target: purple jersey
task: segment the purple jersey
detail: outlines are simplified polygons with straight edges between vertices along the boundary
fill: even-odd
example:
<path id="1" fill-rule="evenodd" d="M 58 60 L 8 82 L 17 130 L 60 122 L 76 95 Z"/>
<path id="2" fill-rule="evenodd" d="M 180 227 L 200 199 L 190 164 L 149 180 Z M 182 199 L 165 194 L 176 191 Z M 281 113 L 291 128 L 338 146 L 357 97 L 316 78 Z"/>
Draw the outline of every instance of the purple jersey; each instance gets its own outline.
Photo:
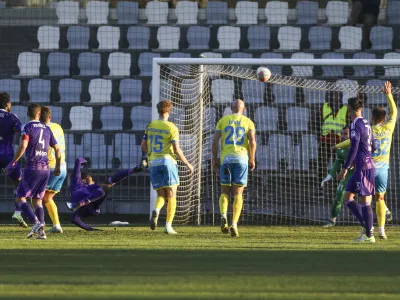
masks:
<path id="1" fill-rule="evenodd" d="M 50 128 L 44 124 L 43 124 L 38 121 L 31 121 L 23 126 L 21 133 L 21 139 L 28 140 L 28 144 L 27 148 L 25 152 L 26 164 L 25 169 L 36 170 L 45 170 L 49 169 L 48 160 L 48 153 L 49 147 L 52 147 L 57 144 L 57 142 Z"/>
<path id="2" fill-rule="evenodd" d="M 14 154 L 12 143 L 13 143 L 14 133 L 17 132 L 17 133 L 21 132 L 21 123 L 18 117 L 12 113 L 4 110 L 0 108 L 0 156 L 12 158 Z"/>
<path id="3" fill-rule="evenodd" d="M 350 136 L 351 145 L 347 160 L 345 164 L 344 163 L 344 168 L 349 168 L 354 162 L 355 170 L 365 170 L 375 168 L 372 157 L 372 153 L 376 150 L 373 134 L 371 127 L 369 123 L 366 119 L 362 118 L 357 118 L 351 123 L 350 130 Z"/>

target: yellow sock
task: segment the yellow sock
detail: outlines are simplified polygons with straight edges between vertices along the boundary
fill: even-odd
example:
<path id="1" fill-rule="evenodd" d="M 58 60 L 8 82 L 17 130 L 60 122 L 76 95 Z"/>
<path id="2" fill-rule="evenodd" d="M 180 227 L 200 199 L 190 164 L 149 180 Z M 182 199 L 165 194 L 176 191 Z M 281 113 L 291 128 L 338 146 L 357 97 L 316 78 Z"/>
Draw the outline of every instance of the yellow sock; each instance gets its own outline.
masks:
<path id="1" fill-rule="evenodd" d="M 221 214 L 225 214 L 226 215 L 227 213 L 229 200 L 229 196 L 225 194 L 221 194 L 220 199 L 219 197 L 219 202 L 220 212 Z"/>
<path id="2" fill-rule="evenodd" d="M 237 194 L 234 196 L 233 209 L 233 215 L 232 224 L 234 227 L 238 223 L 243 205 L 243 195 L 241 194 Z"/>
<path id="3" fill-rule="evenodd" d="M 380 200 L 376 201 L 376 211 L 378 223 L 379 228 L 380 227 L 384 227 L 386 220 L 386 206 L 384 200 Z"/>
<path id="4" fill-rule="evenodd" d="M 54 201 L 52 200 L 51 200 L 46 203 L 45 202 L 46 209 L 47 207 L 48 212 L 53 224 L 53 226 L 56 225 L 60 225 L 60 223 L 58 215 L 58 210 L 56 205 Z"/>
<path id="5" fill-rule="evenodd" d="M 176 201 L 176 197 L 170 197 L 172 198 L 168 198 L 167 215 L 166 222 L 171 224 L 174 218 L 176 210 L 176 205 L 177 205 Z"/>
<path id="6" fill-rule="evenodd" d="M 162 209 L 165 203 L 165 198 L 161 196 L 158 196 L 155 203 L 155 209 L 159 211 Z"/>

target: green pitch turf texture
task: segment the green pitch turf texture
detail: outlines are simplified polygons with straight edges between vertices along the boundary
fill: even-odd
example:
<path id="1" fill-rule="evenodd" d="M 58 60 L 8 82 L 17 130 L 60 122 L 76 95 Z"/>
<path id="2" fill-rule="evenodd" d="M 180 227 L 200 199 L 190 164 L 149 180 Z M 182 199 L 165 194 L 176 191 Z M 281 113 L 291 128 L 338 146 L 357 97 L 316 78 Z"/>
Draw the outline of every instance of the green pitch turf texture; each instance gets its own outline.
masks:
<path id="1" fill-rule="evenodd" d="M 103 232 L 85 232 L 76 228 L 67 227 L 62 235 L 49 235 L 47 240 L 29 240 L 25 238 L 28 231 L 18 227 L 2 226 L 0 230 L 0 299 L 240 299 L 333 299 L 337 300 L 352 299 L 400 299 L 400 230 L 395 226 L 388 230 L 389 241 L 377 240 L 377 244 L 352 244 L 351 240 L 357 235 L 359 227 L 337 227 L 330 229 L 314 227 L 240 227 L 240 238 L 232 238 L 219 232 L 219 227 L 175 227 L 180 234 L 176 236 L 165 235 L 160 228 L 153 232 L 146 227 L 115 228 L 102 226 Z"/>

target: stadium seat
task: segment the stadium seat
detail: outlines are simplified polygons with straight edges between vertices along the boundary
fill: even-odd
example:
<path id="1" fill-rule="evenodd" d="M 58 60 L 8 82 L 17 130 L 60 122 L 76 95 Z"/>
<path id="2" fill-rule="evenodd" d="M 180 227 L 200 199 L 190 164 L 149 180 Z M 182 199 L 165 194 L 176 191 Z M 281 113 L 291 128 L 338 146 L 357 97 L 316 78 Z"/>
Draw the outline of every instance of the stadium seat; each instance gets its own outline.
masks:
<path id="1" fill-rule="evenodd" d="M 357 97 L 358 92 L 357 94 L 358 82 L 355 80 L 341 79 L 336 81 L 336 86 L 343 90 L 347 88 L 348 89 L 355 90 L 353 91 L 344 91 L 343 94 L 343 103 L 346 104 L 347 104 L 349 98 L 353 97 Z"/>
<path id="2" fill-rule="evenodd" d="M 153 58 L 158 57 L 160 57 L 160 54 L 158 53 L 144 52 L 139 55 L 138 66 L 139 64 L 140 74 L 138 75 L 143 76 L 151 76 L 152 74 L 152 62 Z"/>
<path id="3" fill-rule="evenodd" d="M 182 81 L 180 85 L 180 89 L 178 91 L 180 94 L 182 104 L 191 104 L 197 100 L 200 93 L 200 90 L 199 83 L 198 79 L 182 79 Z"/>
<path id="4" fill-rule="evenodd" d="M 253 54 L 249 53 L 237 52 L 233 52 L 235 53 L 231 53 L 231 58 L 236 58 L 249 59 L 253 58 Z"/>
<path id="5" fill-rule="evenodd" d="M 384 77 L 387 78 L 400 78 L 400 67 L 389 66 L 385 66 L 384 69 L 385 70 Z M 400 58 L 400 53 L 392 52 L 388 53 L 385 53 L 383 57 L 383 59 L 399 60 Z"/>
<path id="6" fill-rule="evenodd" d="M 258 12 L 258 2 L 242 1 L 240 1 L 236 3 L 236 5 L 235 12 L 237 20 L 236 25 L 250 25 L 257 24 Z"/>
<path id="7" fill-rule="evenodd" d="M 297 2 L 296 8 L 297 24 L 304 24 L 306 25 L 317 24 L 318 10 L 318 2 L 314 1 L 307 1 L 303 0 Z"/>
<path id="8" fill-rule="evenodd" d="M 301 77 L 312 77 L 313 75 L 313 67 L 311 66 L 292 66 L 292 76 Z M 314 59 L 314 55 L 310 53 L 298 52 L 297 53 L 293 53 L 291 57 L 293 59 Z"/>
<path id="9" fill-rule="evenodd" d="M 294 86 L 288 86 L 276 84 L 273 84 L 272 89 L 272 90 L 275 100 L 274 102 L 280 104 L 286 104 L 295 103 L 296 95 L 296 87 Z"/>
<path id="10" fill-rule="evenodd" d="M 265 26 L 249 26 L 248 31 L 247 38 L 249 43 L 249 47 L 248 50 L 269 50 L 270 48 L 270 28 Z"/>
<path id="11" fill-rule="evenodd" d="M 67 35 L 67 39 L 69 46 L 68 45 L 68 50 L 85 50 L 89 49 L 89 47 L 90 31 L 88 27 L 78 26 L 72 26 L 68 28 Z"/>
<path id="12" fill-rule="evenodd" d="M 143 132 L 146 128 L 148 124 L 151 120 L 151 107 L 145 106 L 134 106 L 132 109 L 130 117 L 133 125 L 131 130 L 136 131 Z"/>
<path id="13" fill-rule="evenodd" d="M 131 79 L 124 79 L 120 81 L 119 91 L 121 98 L 121 103 L 140 103 L 141 101 L 142 89 L 142 82 L 141 80 Z"/>
<path id="14" fill-rule="evenodd" d="M 117 6 L 116 10 L 117 14 L 118 24 L 122 25 L 131 24 L 137 24 L 139 15 L 139 7 L 138 2 L 120 1 L 119 0 Z"/>
<path id="15" fill-rule="evenodd" d="M 56 13 L 58 20 L 58 24 L 61 25 L 78 24 L 79 8 L 79 3 L 74 1 L 60 1 L 62 2 L 57 2 Z"/>
<path id="16" fill-rule="evenodd" d="M 29 119 L 27 115 L 27 106 L 13 105 L 11 109 L 11 112 L 15 114 L 20 120 L 22 124 L 27 124 L 25 123 L 29 122 Z"/>
<path id="17" fill-rule="evenodd" d="M 129 45 L 128 49 L 143 50 L 141 49 L 145 50 L 149 49 L 150 31 L 151 30 L 147 27 L 141 26 L 133 26 L 128 28 L 127 38 Z"/>
<path id="18" fill-rule="evenodd" d="M 280 53 L 276 53 L 269 52 L 265 53 L 262 53 L 260 57 L 260 58 L 265 59 L 282 59 L 283 57 L 284 56 Z M 271 69 L 272 74 L 282 75 L 282 66 L 269 66 L 270 71 Z"/>
<path id="19" fill-rule="evenodd" d="M 388 24 L 392 25 L 396 25 L 400 24 L 400 20 L 399 16 L 400 12 L 400 1 L 391 1 L 389 0 L 387 4 L 388 4 L 387 9 L 387 14 Z"/>
<path id="20" fill-rule="evenodd" d="M 365 85 L 366 85 L 367 88 L 372 86 L 373 87 L 377 87 L 375 93 L 366 93 L 367 97 L 367 103 L 370 104 L 374 105 L 385 104 L 387 103 L 386 95 L 381 92 L 380 90 L 384 85 L 385 81 L 381 80 L 373 79 L 367 81 Z"/>
<path id="21" fill-rule="evenodd" d="M 96 1 L 91 1 L 87 2 L 86 13 L 88 21 L 87 23 L 91 25 L 95 25 L 106 24 L 108 23 L 108 15 L 109 13 L 108 2 Z"/>
<path id="22" fill-rule="evenodd" d="M 104 134 L 89 133 L 85 133 L 82 137 L 82 142 L 83 146 L 84 156 L 90 156 L 90 163 L 91 163 L 90 167 L 93 169 L 108 169 L 112 168 L 112 159 L 114 156 L 113 149 L 113 145 L 106 145 L 105 138 Z"/>
<path id="23" fill-rule="evenodd" d="M 314 51 L 320 51 L 331 50 L 332 30 L 330 27 L 320 26 L 314 26 L 310 28 L 309 32 L 308 39 L 310 43 L 310 47 L 309 50 Z"/>
<path id="24" fill-rule="evenodd" d="M 221 74 L 219 73 L 221 69 L 223 68 L 219 66 L 215 66 L 214 68 L 213 66 L 213 71 L 209 71 L 208 73 L 208 77 L 211 78 L 220 77 Z M 222 58 L 222 54 L 221 53 L 209 52 L 205 52 L 200 55 L 204 56 L 206 58 Z"/>
<path id="25" fill-rule="evenodd" d="M 185 1 L 178 1 L 176 5 L 175 13 L 177 17 L 177 24 L 180 25 L 184 25 L 197 24 L 198 10 L 198 4 L 197 2 Z"/>
<path id="26" fill-rule="evenodd" d="M 374 66 L 354 66 L 353 69 L 354 69 L 354 73 L 353 76 L 355 77 L 359 77 L 363 78 L 364 77 L 373 77 L 375 73 L 375 69 Z M 373 53 L 368 53 L 358 52 L 360 53 L 356 53 L 353 55 L 353 59 L 375 59 L 376 57 L 377 56 Z"/>
<path id="27" fill-rule="evenodd" d="M 115 52 L 114 52 L 109 55 L 108 62 L 108 66 L 110 70 L 109 77 L 129 77 L 130 75 L 131 60 L 131 56 L 129 53 Z"/>
<path id="28" fill-rule="evenodd" d="M 45 26 L 40 26 L 38 30 L 37 37 L 39 44 L 38 50 L 55 50 L 59 49 L 60 32 L 60 28 L 58 27 L 43 25 Z"/>
<path id="29" fill-rule="evenodd" d="M 302 158 L 301 156 L 302 166 L 302 170 L 304 171 L 308 171 L 309 169 L 309 161 L 312 160 L 317 160 L 318 156 L 318 140 L 316 136 L 310 134 L 306 134 L 302 136 L 301 145 L 301 150 Z"/>
<path id="30" fill-rule="evenodd" d="M 101 79 L 92 79 L 89 84 L 90 103 L 111 103 L 112 84 L 111 80 Z"/>
<path id="31" fill-rule="evenodd" d="M 100 51 L 104 51 L 115 50 L 119 49 L 120 31 L 119 27 L 107 26 L 100 26 L 98 30 L 97 35 L 97 39 L 99 43 L 99 46 L 96 50 Z"/>
<path id="32" fill-rule="evenodd" d="M 115 135 L 115 157 L 121 161 L 121 169 L 127 169 L 138 164 L 142 156 L 142 151 L 140 145 L 136 145 L 136 136 L 133 134 L 123 133 L 119 133 Z"/>
<path id="33" fill-rule="evenodd" d="M 210 36 L 210 28 L 206 27 L 198 26 L 190 26 L 187 33 L 187 38 L 189 45 L 188 50 L 208 50 L 209 48 Z"/>
<path id="34" fill-rule="evenodd" d="M 100 120 L 102 124 L 102 130 L 121 130 L 123 129 L 122 124 L 124 115 L 123 108 L 121 107 L 110 106 L 106 106 L 101 108 Z"/>
<path id="35" fill-rule="evenodd" d="M 170 118 L 169 116 L 169 121 L 170 121 L 175 124 L 178 125 L 182 123 L 182 119 L 184 119 L 185 115 L 185 110 L 182 108 L 181 108 L 174 106 L 171 111 Z M 200 117 L 199 118 L 200 120 Z"/>
<path id="36" fill-rule="evenodd" d="M 17 63 L 19 68 L 19 73 L 16 77 L 34 77 L 39 76 L 40 72 L 39 70 L 40 66 L 40 54 L 38 53 L 27 52 L 23 52 L 19 54 Z"/>
<path id="37" fill-rule="evenodd" d="M 265 13 L 267 20 L 267 24 L 270 25 L 278 25 L 287 24 L 288 20 L 287 20 L 289 12 L 288 3 L 289 2 L 273 1 L 268 1 L 266 5 L 265 12 Z"/>
<path id="38" fill-rule="evenodd" d="M 157 37 L 157 38 L 159 45 L 158 51 L 170 51 L 179 50 L 180 31 L 179 27 L 166 26 L 162 26 L 158 28 Z"/>
<path id="39" fill-rule="evenodd" d="M 0 90 L 3 92 L 7 92 L 9 95 L 12 103 L 19 102 L 20 100 L 21 84 L 20 80 L 14 79 L 1 79 L 0 82 Z"/>
<path id="40" fill-rule="evenodd" d="M 259 107 L 255 110 L 254 119 L 256 126 L 257 131 L 276 131 L 278 130 L 278 126 L 279 116 L 278 109 L 274 107 L 270 107 L 262 106 L 260 107 Z"/>
<path id="41" fill-rule="evenodd" d="M 69 53 L 54 52 L 50 52 L 48 56 L 47 63 L 48 69 L 49 67 L 49 72 L 48 76 L 55 76 L 66 77 L 70 75 L 70 66 L 71 62 Z"/>
<path id="42" fill-rule="evenodd" d="M 228 22 L 228 6 L 227 2 L 209 1 L 207 3 L 206 10 L 207 24 L 213 25 L 218 24 L 227 24 Z"/>
<path id="43" fill-rule="evenodd" d="M 263 103 L 264 101 L 264 97 L 266 88 L 265 84 L 259 81 L 253 80 L 243 80 L 242 83 L 242 89 L 243 101 L 245 101 L 245 103 Z"/>
<path id="44" fill-rule="evenodd" d="M 328 1 L 326 8 L 327 24 L 332 25 L 339 25 L 346 24 L 348 20 L 349 12 L 349 6 L 348 2 L 340 1 Z"/>
<path id="45" fill-rule="evenodd" d="M 151 1 L 147 3 L 146 8 L 145 10 L 148 21 L 147 22 L 148 25 L 158 25 L 167 24 L 168 22 L 168 3 L 166 2 Z"/>
<path id="46" fill-rule="evenodd" d="M 163 99 L 171 99 L 172 95 L 172 88 L 173 84 L 172 80 L 168 79 L 161 79 L 160 82 L 160 98 Z"/>
<path id="47" fill-rule="evenodd" d="M 51 85 L 49 80 L 40 79 L 36 78 L 37 79 L 31 79 L 28 84 L 28 92 L 30 100 L 28 101 L 31 103 L 37 103 L 50 102 Z"/>
<path id="48" fill-rule="evenodd" d="M 214 79 L 213 81 L 212 79 L 211 93 L 213 98 L 213 102 L 216 103 L 229 103 L 233 101 L 234 97 L 234 83 L 232 80 L 222 79 Z"/>
<path id="49" fill-rule="evenodd" d="M 48 108 L 50 109 L 51 113 L 51 121 L 56 123 L 61 124 L 62 122 L 62 118 L 63 114 L 62 111 L 62 107 L 56 106 L 50 106 L 49 104 Z"/>
<path id="50" fill-rule="evenodd" d="M 300 107 L 289 107 L 286 111 L 286 116 L 287 128 L 288 132 L 308 131 L 308 127 L 309 117 L 310 113 L 308 108 Z"/>
<path id="51" fill-rule="evenodd" d="M 344 67 L 342 66 L 322 66 L 322 70 L 323 72 L 322 76 L 325 77 L 343 77 L 344 75 Z M 321 58 L 324 59 L 344 59 L 344 54 L 342 53 L 328 52 L 330 53 L 324 53 Z"/>
<path id="52" fill-rule="evenodd" d="M 289 170 L 293 170 L 293 147 L 292 140 L 291 136 L 280 134 L 273 134 L 269 137 L 268 144 L 265 150 L 267 150 L 263 154 L 266 159 L 266 164 L 265 166 L 267 170 L 273 170 L 278 171 L 280 168 L 281 159 L 285 161 L 286 168 Z"/>
<path id="53" fill-rule="evenodd" d="M 393 32 L 393 28 L 391 27 L 379 26 L 375 26 L 371 28 L 370 34 L 371 50 L 375 51 L 388 50 L 392 50 L 393 46 L 392 45 L 394 33 Z"/>
<path id="54" fill-rule="evenodd" d="M 170 65 L 170 70 L 169 74 L 172 76 L 177 76 L 177 77 L 190 74 L 189 73 L 189 68 L 177 65 L 174 66 Z M 170 58 L 191 58 L 191 55 L 188 53 L 178 52 L 174 52 L 169 55 Z"/>
<path id="55" fill-rule="evenodd" d="M 288 26 L 284 26 L 279 28 L 278 35 L 278 40 L 280 44 L 280 49 L 279 47 L 278 51 L 298 51 L 300 48 L 301 32 L 301 28 L 299 27 Z"/>
<path id="56" fill-rule="evenodd" d="M 372 122 L 372 109 L 368 107 L 364 107 L 362 112 L 363 118 L 364 118 L 369 121 Z"/>
<path id="57" fill-rule="evenodd" d="M 60 80 L 59 87 L 60 103 L 79 103 L 81 102 L 82 82 L 79 80 L 67 78 L 68 79 L 64 79 Z"/>
<path id="58" fill-rule="evenodd" d="M 82 106 L 73 106 L 70 111 L 69 119 L 70 119 L 72 125 L 71 126 L 70 130 L 92 130 L 92 128 L 93 112 L 92 107 Z"/>
<path id="59" fill-rule="evenodd" d="M 76 158 L 81 157 L 88 157 L 88 155 L 84 155 L 83 144 L 75 144 L 74 139 L 74 134 L 65 133 L 66 149 L 67 147 L 66 155 L 67 165 L 68 169 L 73 169 Z"/>
<path id="60" fill-rule="evenodd" d="M 339 35 L 339 40 L 341 45 L 340 49 L 337 50 L 339 51 L 343 51 L 348 52 L 353 51 L 357 51 L 361 50 L 362 32 L 362 28 L 358 27 L 348 26 L 344 26 L 340 28 Z"/>
<path id="61" fill-rule="evenodd" d="M 235 50 L 239 50 L 240 34 L 240 28 L 231 26 L 220 26 L 218 30 L 217 38 L 219 43 L 219 46 L 218 50 L 227 51 L 225 50 L 231 51 Z"/>
<path id="62" fill-rule="evenodd" d="M 303 88 L 304 95 L 305 99 L 305 103 L 310 104 L 322 104 L 325 102 L 326 96 L 326 91 L 315 89 L 307 88 Z M 310 86 L 313 86 L 318 87 L 318 83 L 321 83 L 317 81 L 308 81 L 310 82 Z M 312 83 L 315 82 L 315 84 Z"/>
<path id="63" fill-rule="evenodd" d="M 80 70 L 80 72 L 79 76 L 87 76 L 89 77 L 94 76 L 92 77 L 100 76 L 101 57 L 99 53 L 85 52 L 79 54 L 78 61 L 78 66 Z"/>

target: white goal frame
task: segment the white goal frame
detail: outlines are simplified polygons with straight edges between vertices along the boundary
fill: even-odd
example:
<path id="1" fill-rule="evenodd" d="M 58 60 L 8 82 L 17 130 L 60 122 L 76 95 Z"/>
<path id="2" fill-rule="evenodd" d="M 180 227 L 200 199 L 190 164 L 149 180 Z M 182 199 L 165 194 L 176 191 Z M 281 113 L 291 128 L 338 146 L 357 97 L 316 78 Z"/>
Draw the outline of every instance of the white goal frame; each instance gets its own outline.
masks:
<path id="1" fill-rule="evenodd" d="M 383 67 L 385 66 L 400 67 L 400 60 L 392 59 L 288 59 L 256 59 L 210 58 L 153 58 L 152 69 L 152 120 L 158 119 L 158 115 L 156 106 L 160 99 L 161 84 L 160 75 L 160 65 L 198 65 L 200 68 L 200 72 L 202 69 L 201 65 L 225 65 L 238 66 L 242 65 L 275 66 L 353 66 L 379 66 Z M 156 200 L 156 193 L 150 185 L 150 207 L 149 214 L 150 216 Z M 202 133 L 202 129 L 199 127 L 200 133 Z M 200 112 L 200 116 L 203 116 L 202 112 Z M 202 172 L 199 167 L 199 172 Z M 196 173 L 196 165 L 195 168 Z"/>

